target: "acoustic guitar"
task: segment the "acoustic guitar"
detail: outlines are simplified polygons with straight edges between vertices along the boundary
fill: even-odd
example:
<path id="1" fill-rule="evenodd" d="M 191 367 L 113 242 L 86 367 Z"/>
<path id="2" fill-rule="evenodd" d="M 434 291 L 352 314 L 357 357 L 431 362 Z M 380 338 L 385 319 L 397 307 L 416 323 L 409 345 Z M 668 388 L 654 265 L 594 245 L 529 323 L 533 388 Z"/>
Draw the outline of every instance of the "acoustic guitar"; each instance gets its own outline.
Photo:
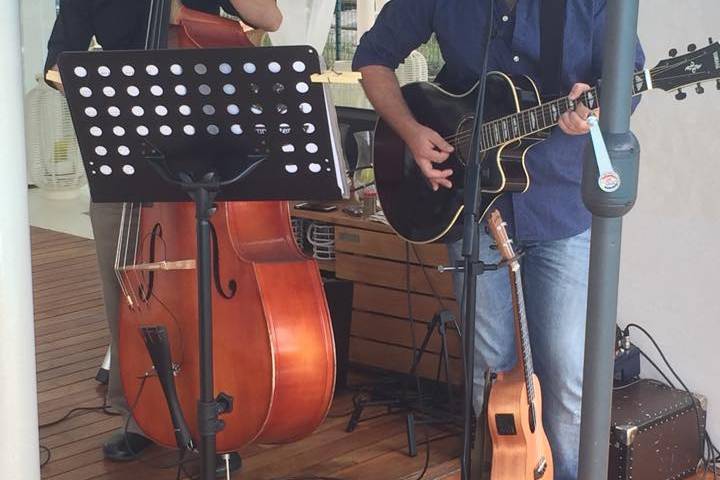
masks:
<path id="1" fill-rule="evenodd" d="M 431 82 L 410 83 L 402 88 L 403 95 L 418 122 L 435 130 L 456 148 L 442 167 L 452 169 L 452 188 L 433 191 L 404 142 L 389 125 L 380 119 L 376 125 L 374 141 L 374 169 L 379 199 L 388 222 L 401 237 L 412 243 L 426 243 L 457 240 L 463 230 L 454 227 L 462 213 L 465 162 L 470 148 L 478 90 L 477 85 L 465 94 L 452 95 Z M 481 213 L 485 214 L 500 195 L 507 192 L 526 192 L 532 180 L 524 162 L 528 150 L 546 138 L 562 114 L 573 109 L 579 101 L 592 109 L 598 108 L 598 87 L 594 88 L 574 102 L 565 97 L 544 103 L 533 80 L 526 76 L 512 77 L 500 72 L 491 72 L 486 80 L 485 116 L 481 137 L 483 156 L 481 167 L 482 188 Z M 659 62 L 657 66 L 634 74 L 632 81 L 633 96 L 654 89 L 669 91 L 696 84 L 697 93 L 705 91 L 699 82 L 720 78 L 720 44 L 712 42 L 701 50 L 690 44 L 688 54 L 678 56 L 675 50 L 670 51 L 671 58 Z M 675 98 L 683 99 L 688 95 L 680 89 Z"/>
<path id="2" fill-rule="evenodd" d="M 533 370 L 533 364 L 520 273 L 520 265 L 499 212 L 495 209 L 488 218 L 488 226 L 503 260 L 508 263 L 516 333 L 517 364 L 511 371 L 498 374 L 491 387 L 487 408 L 487 421 L 492 442 L 492 455 L 491 480 L 553 480 L 553 466 L 551 449 L 543 427 L 541 390 L 539 381 Z"/>

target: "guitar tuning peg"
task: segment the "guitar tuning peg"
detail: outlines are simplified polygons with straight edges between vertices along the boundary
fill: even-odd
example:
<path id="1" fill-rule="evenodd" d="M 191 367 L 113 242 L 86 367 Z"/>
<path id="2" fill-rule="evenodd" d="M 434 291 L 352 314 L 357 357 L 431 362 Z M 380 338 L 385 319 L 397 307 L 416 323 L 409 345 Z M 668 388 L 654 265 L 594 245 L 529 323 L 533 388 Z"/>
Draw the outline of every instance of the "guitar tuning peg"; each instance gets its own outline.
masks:
<path id="1" fill-rule="evenodd" d="M 695 89 L 696 93 L 699 94 L 703 94 L 705 91 L 704 87 L 699 83 L 698 83 Z"/>
<path id="2" fill-rule="evenodd" d="M 673 48 L 674 49 L 669 50 L 669 55 L 670 57 L 674 57 L 676 56 L 678 52 L 677 49 Z"/>
<path id="3" fill-rule="evenodd" d="M 720 90 L 720 80 L 719 78 L 716 82 L 716 86 L 717 90 Z"/>
<path id="4" fill-rule="evenodd" d="M 711 44 L 713 43 L 713 39 L 712 37 L 708 37 L 708 41 L 710 45 Z"/>
<path id="5" fill-rule="evenodd" d="M 684 100 L 687 96 L 687 94 L 680 89 L 678 89 L 678 93 L 674 97 L 678 100 Z"/>
<path id="6" fill-rule="evenodd" d="M 696 44 L 692 43 L 687 46 L 688 52 L 692 52 L 696 50 L 697 48 Z"/>

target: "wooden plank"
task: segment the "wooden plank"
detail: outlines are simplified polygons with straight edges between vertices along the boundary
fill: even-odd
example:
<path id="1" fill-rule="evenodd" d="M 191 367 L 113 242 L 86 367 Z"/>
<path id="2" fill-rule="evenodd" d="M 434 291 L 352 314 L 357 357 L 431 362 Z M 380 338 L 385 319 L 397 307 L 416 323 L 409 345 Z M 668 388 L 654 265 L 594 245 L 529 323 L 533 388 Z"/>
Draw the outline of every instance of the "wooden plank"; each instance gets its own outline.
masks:
<path id="1" fill-rule="evenodd" d="M 87 240 L 32 228 L 32 242 L 35 264 L 33 281 L 36 310 L 35 322 L 40 422 L 46 423 L 64 416 L 69 410 L 80 406 L 95 407 L 103 404 L 106 389 L 93 380 L 109 342 L 93 243 Z M 339 476 L 348 479 L 380 478 L 384 480 L 400 480 L 422 467 L 423 459 L 411 459 L 405 454 L 406 438 L 404 418 L 400 415 L 386 416 L 362 422 L 353 433 L 344 432 L 347 419 L 344 415 L 352 406 L 352 394 L 346 392 L 335 399 L 331 416 L 308 438 L 287 445 L 271 446 L 253 445 L 243 449 L 244 470 L 241 476 L 250 480 L 267 480 L 281 476 L 316 475 Z M 56 480 L 127 480 L 173 480 L 176 476 L 175 470 L 157 470 L 151 466 L 174 461 L 176 453 L 153 447 L 143 457 L 143 461 L 120 464 L 104 461 L 102 454 L 102 443 L 123 424 L 122 418 L 92 411 L 79 413 L 64 422 L 41 430 L 41 443 L 52 450 L 51 462 L 42 470 L 42 478 Z M 354 302 L 361 306 L 355 314 L 356 333 L 367 336 L 381 324 L 387 330 L 390 322 L 399 342 L 403 330 L 407 332 L 409 322 L 399 317 L 407 317 L 405 294 L 401 289 L 389 290 L 358 283 Z M 411 349 L 352 337 L 351 352 L 362 341 L 380 348 L 375 351 L 363 344 L 365 353 L 398 364 L 411 362 Z M 415 316 L 427 322 L 438 303 L 432 296 L 417 293 L 412 295 Z M 445 445 L 433 449 L 430 472 L 442 473 L 448 463 Z M 433 375 L 437 355 L 429 354 L 420 368 Z M 386 470 L 394 475 L 389 477 L 379 473 L 382 465 L 394 465 Z M 383 413 L 381 408 L 368 408 L 365 416 Z M 425 324 L 417 322 L 418 337 L 424 336 Z"/>
<path id="2" fill-rule="evenodd" d="M 357 217 L 352 217 L 342 211 L 343 207 L 356 204 L 349 202 L 326 202 L 337 205 L 338 209 L 332 212 L 317 212 L 305 210 L 300 210 L 291 208 L 291 216 L 295 218 L 299 218 L 337 225 L 347 226 L 357 228 L 388 233 L 394 233 L 389 225 Z"/>
<path id="3" fill-rule="evenodd" d="M 409 318 L 407 292 L 359 283 L 355 283 L 353 294 L 353 309 L 389 315 L 402 318 Z M 412 293 L 410 302 L 413 316 L 416 320 L 423 322 L 429 322 L 437 312 L 447 308 L 458 320 L 459 318 L 457 301 L 433 297 L 434 296 Z"/>
<path id="4" fill-rule="evenodd" d="M 358 311 L 354 311 L 352 316 L 351 333 L 355 337 L 391 344 L 408 348 L 413 348 L 413 331 L 416 349 L 420 347 L 428 331 L 428 324 L 419 322 L 411 322 L 407 320 L 389 316 Z M 462 350 L 460 339 L 455 330 L 450 330 L 447 335 L 448 354 L 456 358 L 461 358 Z M 442 342 L 438 329 L 436 327 L 426 348 L 430 352 L 440 354 Z"/>
<path id="5" fill-rule="evenodd" d="M 336 257 L 336 276 L 342 279 L 351 280 L 355 282 L 403 290 L 407 289 L 406 274 L 406 265 L 402 263 L 337 252 Z M 410 265 L 410 291 L 433 295 L 433 290 L 440 296 L 446 298 L 454 298 L 453 284 L 450 276 L 439 272 L 435 269 Z"/>
<path id="6" fill-rule="evenodd" d="M 409 258 L 410 262 L 416 264 L 423 264 L 428 266 L 447 265 L 449 261 L 447 248 L 444 244 L 415 245 L 409 244 L 396 235 L 340 226 L 335 226 L 335 243 L 336 251 L 389 259 L 404 262 Z"/>
<path id="7" fill-rule="evenodd" d="M 350 337 L 350 362 L 400 373 L 408 373 L 412 364 L 413 354 L 411 349 L 354 337 Z M 436 378 L 439 355 L 432 353 L 425 353 L 422 358 L 418 368 L 418 374 L 423 377 L 432 379 Z M 462 384 L 462 362 L 458 359 L 451 358 L 449 370 L 452 383 L 457 384 Z"/>

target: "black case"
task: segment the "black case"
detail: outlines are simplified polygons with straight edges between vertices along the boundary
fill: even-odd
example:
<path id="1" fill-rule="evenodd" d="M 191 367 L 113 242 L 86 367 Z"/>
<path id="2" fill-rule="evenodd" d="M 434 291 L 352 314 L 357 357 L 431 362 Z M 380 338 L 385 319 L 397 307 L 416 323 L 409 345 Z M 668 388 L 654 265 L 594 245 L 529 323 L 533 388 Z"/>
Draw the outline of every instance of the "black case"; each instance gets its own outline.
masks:
<path id="1" fill-rule="evenodd" d="M 687 392 L 671 388 L 655 380 L 643 379 L 613 391 L 613 401 L 610 454 L 608 480 L 670 480 L 683 479 L 695 473 L 702 454 L 702 443 L 706 414 L 706 406 L 704 398 L 697 396 L 690 396 Z"/>

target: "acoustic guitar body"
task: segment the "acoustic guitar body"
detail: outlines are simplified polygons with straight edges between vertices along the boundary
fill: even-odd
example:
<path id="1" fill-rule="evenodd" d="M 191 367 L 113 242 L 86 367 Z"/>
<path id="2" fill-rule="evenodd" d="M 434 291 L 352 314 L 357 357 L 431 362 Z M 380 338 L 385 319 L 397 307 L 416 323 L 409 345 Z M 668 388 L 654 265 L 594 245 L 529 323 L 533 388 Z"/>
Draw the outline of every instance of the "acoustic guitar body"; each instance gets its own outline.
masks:
<path id="1" fill-rule="evenodd" d="M 493 447 L 491 480 L 531 480 L 535 479 L 552 480 L 554 475 L 551 450 L 541 421 L 542 401 L 540 393 L 540 383 L 534 374 L 533 381 L 535 388 L 535 406 L 538 411 L 537 420 L 534 432 L 531 427 L 530 416 L 530 408 L 524 378 L 520 372 L 514 371 L 506 374 L 499 374 L 492 388 L 488 405 L 488 421 Z"/>

